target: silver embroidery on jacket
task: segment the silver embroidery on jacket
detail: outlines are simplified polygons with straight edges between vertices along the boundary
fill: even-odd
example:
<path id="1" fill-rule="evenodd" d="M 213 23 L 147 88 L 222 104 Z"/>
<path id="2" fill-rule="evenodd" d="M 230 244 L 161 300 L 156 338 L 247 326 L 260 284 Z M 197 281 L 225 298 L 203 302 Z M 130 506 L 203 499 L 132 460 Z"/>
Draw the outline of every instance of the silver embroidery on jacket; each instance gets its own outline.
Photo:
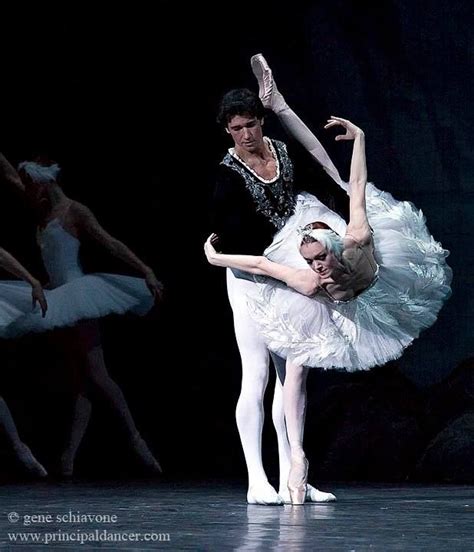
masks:
<path id="1" fill-rule="evenodd" d="M 286 146 L 283 142 L 272 140 L 268 144 L 276 149 L 276 162 L 278 167 L 279 177 L 269 183 L 261 179 L 234 155 L 228 152 L 221 163 L 236 172 L 243 178 L 246 187 L 251 195 L 256 207 L 256 211 L 264 215 L 277 229 L 281 229 L 284 225 L 286 221 L 293 213 L 296 201 L 293 186 L 293 166 L 287 152 Z"/>

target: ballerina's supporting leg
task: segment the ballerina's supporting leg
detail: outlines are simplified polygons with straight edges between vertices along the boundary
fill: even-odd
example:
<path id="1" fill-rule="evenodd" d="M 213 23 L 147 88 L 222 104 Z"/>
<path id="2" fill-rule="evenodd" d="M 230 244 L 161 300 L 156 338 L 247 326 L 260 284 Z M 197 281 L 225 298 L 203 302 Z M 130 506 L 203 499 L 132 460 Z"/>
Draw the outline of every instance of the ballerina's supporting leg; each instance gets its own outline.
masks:
<path id="1" fill-rule="evenodd" d="M 15 455 L 22 464 L 33 476 L 44 477 L 48 474 L 46 470 L 34 456 L 28 447 L 21 441 L 14 421 L 9 408 L 4 399 L 0 396 L 0 427 L 3 431 L 11 445 Z"/>
<path id="2" fill-rule="evenodd" d="M 74 403 L 73 418 L 67 445 L 61 456 L 61 474 L 66 477 L 72 476 L 74 467 L 74 462 L 78 449 L 83 438 L 89 423 L 92 409 L 91 401 L 85 393 L 81 392 L 76 395 Z"/>
<path id="3" fill-rule="evenodd" d="M 105 399 L 114 412 L 120 419 L 125 430 L 128 436 L 129 441 L 135 453 L 140 460 L 147 468 L 157 472 L 162 472 L 161 466 L 153 455 L 145 442 L 141 437 L 138 431 L 122 391 L 115 381 L 111 378 L 107 370 L 105 362 L 97 323 L 91 323 L 92 328 L 91 331 L 96 333 L 92 341 L 87 352 L 87 371 L 88 377 L 94 387 Z"/>
<path id="4" fill-rule="evenodd" d="M 283 389 L 283 396 L 286 424 L 291 454 L 291 466 L 288 481 L 288 487 L 292 504 L 303 504 L 305 500 L 308 472 L 308 463 L 303 448 L 303 440 L 306 409 L 306 384 L 308 372 L 308 368 L 287 361 L 285 382 Z"/>
<path id="5" fill-rule="evenodd" d="M 60 463 L 60 471 L 62 476 L 70 478 L 73 474 L 75 457 L 86 431 L 91 417 L 92 405 L 89 395 L 89 391 L 85 366 L 87 362 L 87 349 L 90 344 L 91 334 L 85 322 L 74 327 L 61 329 L 55 332 L 52 337 L 54 346 L 62 352 L 62 361 L 67 364 L 73 375 L 73 382 L 74 394 L 71 424 L 66 445 L 62 453 Z"/>
<path id="6" fill-rule="evenodd" d="M 291 503 L 296 504 L 301 504 L 305 501 L 323 503 L 336 501 L 335 495 L 328 492 L 321 491 L 307 483 L 308 469 L 308 464 L 303 447 L 303 441 L 307 399 L 306 385 L 309 369 L 286 361 L 286 374 L 283 389 L 283 397 L 286 425 L 290 449 L 291 466 L 287 477 L 287 486 Z M 287 500 L 283 489 L 280 494 Z"/>
<path id="7" fill-rule="evenodd" d="M 290 468 L 290 461 L 291 455 L 286 426 L 284 410 L 283 391 L 283 386 L 277 375 L 275 383 L 275 388 L 272 406 L 272 417 L 277 436 L 278 443 L 279 463 L 279 494 L 285 502 L 289 501 L 288 493 L 287 489 L 288 475 Z"/>
<path id="8" fill-rule="evenodd" d="M 80 325 L 77 332 L 84 352 L 84 376 L 86 388 L 92 386 L 107 402 L 121 421 L 126 432 L 130 443 L 136 455 L 146 467 L 156 472 L 162 472 L 161 467 L 140 435 L 134 421 L 124 396 L 119 386 L 109 375 L 105 364 L 98 326 L 96 322 L 87 322 Z M 71 458 L 72 462 L 87 427 L 91 409 L 90 402 L 86 394 L 80 393 L 76 399 L 74 419 L 72 425 L 70 442 L 63 456 Z"/>

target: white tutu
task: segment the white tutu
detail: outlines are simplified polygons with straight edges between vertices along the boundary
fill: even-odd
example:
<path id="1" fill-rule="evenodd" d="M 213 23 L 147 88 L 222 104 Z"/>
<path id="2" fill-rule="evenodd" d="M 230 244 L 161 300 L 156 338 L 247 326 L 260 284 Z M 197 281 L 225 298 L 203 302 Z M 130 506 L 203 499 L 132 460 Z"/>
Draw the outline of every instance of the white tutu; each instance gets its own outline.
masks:
<path id="1" fill-rule="evenodd" d="M 277 281 L 256 277 L 256 290 L 249 298 L 249 308 L 270 349 L 278 355 L 305 366 L 325 368 L 343 368 L 349 371 L 364 370 L 400 357 L 406 347 L 425 329 L 433 324 L 441 307 L 450 294 L 451 270 L 444 260 L 449 253 L 428 233 L 423 214 L 410 203 L 397 201 L 391 196 L 368 183 L 366 194 L 367 216 L 374 233 L 375 256 L 380 268 L 375 284 L 347 303 L 337 303 L 319 294 L 312 298 L 301 295 Z M 295 212 L 264 253 L 269 259 L 296 268 L 309 268 L 297 249 L 301 238 L 297 234 L 297 228 L 314 221 L 324 221 L 342 236 L 346 232 L 332 212 L 325 216 L 324 208 L 316 198 L 306 193 L 298 196 Z M 328 220 L 335 217 L 335 223 Z"/>
<path id="2" fill-rule="evenodd" d="M 45 289 L 45 294 L 48 305 L 47 315 L 43 318 L 38 305 L 32 310 L 31 286 L 23 282 L 13 281 L 0 281 L 0 337 L 11 338 L 34 332 L 43 332 L 59 327 L 72 326 L 81 320 L 96 319 L 112 314 L 122 314 L 129 312 L 142 316 L 152 308 L 154 299 L 144 279 L 123 275 L 100 273 L 84 274 L 79 262 L 79 254 L 80 242 L 62 227 L 58 220 L 54 219 L 40 235 L 40 243 L 44 262 L 54 289 Z"/>
<path id="3" fill-rule="evenodd" d="M 42 318 L 39 306 L 32 310 L 31 287 L 23 282 L 0 282 L 0 295 L 8 298 L 8 311 L 12 314 L 6 318 L 3 313 L 6 309 L 4 305 L 7 301 L 0 300 L 0 315 L 2 319 L 0 327 L 0 337 L 11 338 L 33 332 L 43 332 L 59 327 L 72 326 L 81 320 L 100 318 L 112 314 L 122 314 L 129 312 L 139 315 L 144 315 L 151 309 L 154 300 L 143 279 L 121 275 L 98 273 L 85 275 L 70 281 L 52 290 L 45 290 L 45 294 L 48 305 L 46 316 Z M 11 293 L 14 288 L 15 294 Z"/>
<path id="4" fill-rule="evenodd" d="M 6 332 L 10 326 L 27 312 L 32 312 L 32 302 L 31 287 L 25 283 L 20 281 L 0 281 L 0 337 L 6 337 Z"/>

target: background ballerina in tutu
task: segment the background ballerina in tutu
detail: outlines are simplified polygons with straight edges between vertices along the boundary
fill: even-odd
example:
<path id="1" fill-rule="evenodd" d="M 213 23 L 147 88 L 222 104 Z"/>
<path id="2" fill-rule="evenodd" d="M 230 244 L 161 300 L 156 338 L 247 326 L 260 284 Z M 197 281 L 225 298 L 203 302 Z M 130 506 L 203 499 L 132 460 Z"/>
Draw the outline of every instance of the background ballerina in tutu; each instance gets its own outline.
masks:
<path id="1" fill-rule="evenodd" d="M 75 345 L 70 355 L 73 365 L 80 363 L 81 367 L 77 385 L 73 419 L 68 441 L 61 457 L 61 471 L 63 475 L 71 475 L 76 454 L 89 422 L 91 411 L 90 390 L 98 391 L 122 422 L 133 450 L 145 466 L 154 471 L 161 472 L 161 467 L 138 432 L 122 391 L 107 372 L 102 349 L 97 319 L 110 314 L 130 312 L 142 315 L 150 310 L 155 300 L 161 298 L 162 286 L 151 269 L 144 263 L 124 244 L 106 232 L 99 223 L 89 208 L 67 197 L 58 183 L 60 169 L 57 164 L 46 162 L 21 162 L 18 171 L 0 153 L 0 169 L 4 179 L 25 195 L 38 214 L 38 242 L 49 278 L 50 289 L 45 290 L 48 306 L 47 314 L 42 318 L 38 312 L 31 312 L 24 309 L 5 329 L 5 334 L 10 338 L 33 332 L 42 332 L 58 328 L 67 328 L 68 342 Z M 112 274 L 84 274 L 79 259 L 80 242 L 87 237 L 93 239 L 111 253 L 142 274 L 143 278 Z M 12 298 L 19 303 L 24 299 L 26 287 L 17 287 L 17 293 Z"/>
<path id="2" fill-rule="evenodd" d="M 26 298 L 26 303 L 21 305 L 13 301 L 9 301 L 9 297 L 15 292 L 18 282 L 0 282 L 0 336 L 9 323 L 26 309 L 40 305 L 42 316 L 46 316 L 47 304 L 42 287 L 39 281 L 31 275 L 27 269 L 16 259 L 4 249 L 0 247 L 0 267 L 15 276 L 25 281 L 30 286 L 30 296 Z M 0 396 L 0 427 L 9 442 L 16 457 L 31 475 L 44 478 L 48 472 L 34 456 L 29 448 L 21 439 L 9 408 L 3 397 Z"/>
<path id="3" fill-rule="evenodd" d="M 328 172 L 350 194 L 350 221 L 343 236 L 315 218 L 319 211 L 317 199 L 309 194 L 299 194 L 295 211 L 262 256 L 228 255 L 217 253 L 213 245 L 218 237 L 211 235 L 206 242 L 205 251 L 210 264 L 242 270 L 254 274 L 259 282 L 258 292 L 248 295 L 249 308 L 270 349 L 287 359 L 284 398 L 285 415 L 292 456 L 292 466 L 288 484 L 293 504 L 304 503 L 308 465 L 303 449 L 303 431 L 308 367 L 343 368 L 349 371 L 368 369 L 399 357 L 420 331 L 433 324 L 440 309 L 450 293 L 451 271 L 445 261 L 448 252 L 428 233 L 422 213 L 409 203 L 396 201 L 390 194 L 382 192 L 367 182 L 364 133 L 352 123 L 339 117 L 332 117 L 324 128 L 343 127 L 346 133 L 336 136 L 336 140 L 354 140 L 349 186 L 344 183 L 333 165 Z M 257 57 L 260 92 L 269 107 L 278 105 L 277 115 L 284 120 L 285 128 L 312 153 L 321 146 L 312 133 L 288 106 L 276 88 L 270 70 L 262 56 Z M 273 279 L 259 279 L 262 275 Z"/>

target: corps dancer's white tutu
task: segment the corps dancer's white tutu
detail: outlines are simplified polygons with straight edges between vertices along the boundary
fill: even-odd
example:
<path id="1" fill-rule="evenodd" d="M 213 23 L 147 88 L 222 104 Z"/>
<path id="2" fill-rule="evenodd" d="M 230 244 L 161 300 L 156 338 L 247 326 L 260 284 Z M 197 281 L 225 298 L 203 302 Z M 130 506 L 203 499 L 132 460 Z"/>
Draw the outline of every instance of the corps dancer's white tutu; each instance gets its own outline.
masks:
<path id="1" fill-rule="evenodd" d="M 129 312 L 142 316 L 152 308 L 154 300 L 143 279 L 122 275 L 100 273 L 84 274 L 79 262 L 79 241 L 62 227 L 58 219 L 54 219 L 40 235 L 40 244 L 45 265 L 49 274 L 53 289 L 46 289 L 45 294 L 48 304 L 46 316 L 42 318 L 39 306 L 32 311 L 31 288 L 27 283 L 6 281 L 0 283 L 0 336 L 10 338 L 33 332 L 42 332 L 60 327 L 72 326 L 81 320 L 94 319 L 113 314 L 121 314 Z"/>
<path id="2" fill-rule="evenodd" d="M 366 194 L 367 216 L 374 233 L 375 256 L 379 266 L 378 279 L 374 284 L 349 302 L 337 303 L 320 294 L 310 298 L 297 293 L 279 282 L 256 277 L 256 292 L 249 296 L 249 308 L 270 349 L 279 355 L 306 366 L 325 368 L 343 368 L 349 371 L 364 370 L 400 357 L 406 347 L 425 329 L 433 324 L 441 307 L 450 294 L 451 270 L 444 260 L 449 253 L 428 233 L 423 214 L 412 203 L 397 201 L 389 194 L 368 183 Z M 311 222 L 322 220 L 340 234 L 345 235 L 340 223 L 330 223 L 324 213 L 325 209 L 315 197 L 308 194 L 299 194 L 295 212 L 264 253 L 269 259 L 296 268 L 309 268 L 298 251 L 300 239 L 297 229 Z"/>

